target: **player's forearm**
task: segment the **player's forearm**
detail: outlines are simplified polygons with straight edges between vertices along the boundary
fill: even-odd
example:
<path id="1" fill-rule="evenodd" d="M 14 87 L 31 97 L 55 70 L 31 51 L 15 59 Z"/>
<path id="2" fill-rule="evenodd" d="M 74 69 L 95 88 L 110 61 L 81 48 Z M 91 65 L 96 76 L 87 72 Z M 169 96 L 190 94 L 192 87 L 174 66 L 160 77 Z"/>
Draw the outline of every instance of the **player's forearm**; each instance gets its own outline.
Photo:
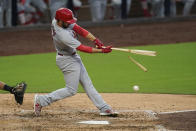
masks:
<path id="1" fill-rule="evenodd" d="M 82 44 L 80 46 L 76 48 L 77 50 L 88 53 L 102 53 L 102 49 L 93 48 L 88 46 L 86 46 Z"/>
<path id="2" fill-rule="evenodd" d="M 97 38 L 89 32 L 83 28 L 76 24 L 75 24 L 73 28 L 74 31 L 81 36 L 86 38 L 90 40 L 91 41 L 93 41 Z"/>
<path id="3" fill-rule="evenodd" d="M 92 53 L 102 53 L 102 49 L 92 48 Z"/>
<path id="4" fill-rule="evenodd" d="M 93 41 L 97 38 L 89 32 L 87 36 L 85 37 L 91 41 Z"/>

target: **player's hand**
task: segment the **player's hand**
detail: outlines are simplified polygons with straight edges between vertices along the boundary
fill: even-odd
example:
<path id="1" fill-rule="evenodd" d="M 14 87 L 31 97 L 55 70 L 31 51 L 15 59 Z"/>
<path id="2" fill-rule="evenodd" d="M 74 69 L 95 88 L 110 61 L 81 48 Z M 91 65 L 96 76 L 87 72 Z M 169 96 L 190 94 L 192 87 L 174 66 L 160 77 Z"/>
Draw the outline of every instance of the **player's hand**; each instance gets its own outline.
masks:
<path id="1" fill-rule="evenodd" d="M 100 49 L 102 49 L 102 53 L 108 53 L 112 51 L 111 47 L 112 49 L 112 46 L 108 46 L 106 47 Z"/>
<path id="2" fill-rule="evenodd" d="M 104 47 L 104 44 L 97 38 L 94 40 L 94 44 L 98 47 L 96 48 L 101 49 L 103 45 Z"/>

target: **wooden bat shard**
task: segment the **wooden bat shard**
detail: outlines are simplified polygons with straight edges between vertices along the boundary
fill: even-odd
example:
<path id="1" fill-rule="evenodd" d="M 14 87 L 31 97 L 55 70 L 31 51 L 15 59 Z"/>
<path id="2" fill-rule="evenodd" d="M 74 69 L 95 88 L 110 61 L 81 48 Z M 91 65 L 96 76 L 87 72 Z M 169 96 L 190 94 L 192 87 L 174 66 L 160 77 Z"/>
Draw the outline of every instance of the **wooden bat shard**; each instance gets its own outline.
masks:
<path id="1" fill-rule="evenodd" d="M 132 49 L 115 48 L 110 48 L 113 50 L 122 51 L 123 52 L 127 52 L 135 54 L 143 55 L 152 56 L 156 56 L 156 51 L 140 50 Z"/>
<path id="2" fill-rule="evenodd" d="M 130 60 L 134 63 L 141 69 L 145 72 L 147 72 L 147 68 L 146 68 L 134 59 L 130 56 L 128 56 Z"/>

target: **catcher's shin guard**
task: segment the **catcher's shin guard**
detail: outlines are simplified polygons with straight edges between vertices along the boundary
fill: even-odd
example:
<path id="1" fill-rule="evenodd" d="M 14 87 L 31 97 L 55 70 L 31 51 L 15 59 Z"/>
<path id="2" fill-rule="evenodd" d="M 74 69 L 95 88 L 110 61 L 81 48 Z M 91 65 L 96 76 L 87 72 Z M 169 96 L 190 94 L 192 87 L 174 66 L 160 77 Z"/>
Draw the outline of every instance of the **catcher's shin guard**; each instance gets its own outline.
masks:
<path id="1" fill-rule="evenodd" d="M 23 104 L 23 100 L 25 91 L 27 87 L 27 84 L 24 82 L 22 82 L 20 83 L 12 89 L 12 93 L 14 94 L 16 102 L 21 105 Z"/>

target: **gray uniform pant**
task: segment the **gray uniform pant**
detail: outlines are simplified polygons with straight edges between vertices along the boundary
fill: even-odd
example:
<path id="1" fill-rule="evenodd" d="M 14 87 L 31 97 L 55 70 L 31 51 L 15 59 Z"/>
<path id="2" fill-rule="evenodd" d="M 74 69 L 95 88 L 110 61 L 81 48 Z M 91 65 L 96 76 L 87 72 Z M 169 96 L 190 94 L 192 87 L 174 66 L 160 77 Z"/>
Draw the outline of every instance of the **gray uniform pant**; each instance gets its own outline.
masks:
<path id="1" fill-rule="evenodd" d="M 11 27 L 12 25 L 11 26 L 12 14 L 12 0 L 0 0 L 0 28 L 3 28 L 4 26 L 4 18 L 3 20 L 4 16 L 4 10 L 5 12 L 6 20 L 5 23 L 6 21 L 6 26 Z"/>
<path id="2" fill-rule="evenodd" d="M 195 0 L 182 0 L 182 1 L 184 4 L 183 12 L 183 16 L 188 16 L 189 15 L 193 5 L 194 5 Z M 170 10 L 171 16 L 176 16 L 176 1 L 175 0 L 171 0 Z"/>
<path id="3" fill-rule="evenodd" d="M 183 16 L 185 16 L 189 15 L 193 5 L 194 5 L 195 0 L 188 0 L 183 2 L 185 2 L 185 3 L 183 11 Z"/>
<path id="4" fill-rule="evenodd" d="M 104 20 L 106 8 L 107 0 L 89 0 L 91 12 L 92 20 L 94 22 L 99 22 Z"/>
<path id="5" fill-rule="evenodd" d="M 117 19 L 121 19 L 121 2 L 117 3 L 114 2 L 116 1 L 112 1 L 112 3 L 111 3 L 114 9 L 114 18 Z M 131 8 L 131 4 L 132 0 L 127 0 L 127 14 L 128 16 Z M 118 0 L 120 1 L 122 0 Z"/>
<path id="6" fill-rule="evenodd" d="M 163 18 L 165 16 L 164 13 L 164 1 L 166 0 L 151 0 L 152 4 L 152 8 L 153 14 L 155 17 L 159 17 Z"/>
<path id="7" fill-rule="evenodd" d="M 77 55 L 69 56 L 61 56 L 57 55 L 56 59 L 56 63 L 57 65 L 63 73 L 64 75 L 64 79 L 66 83 L 66 87 L 64 88 L 59 89 L 53 92 L 46 95 L 40 95 L 40 102 L 41 106 L 46 106 L 53 102 L 75 95 L 77 92 L 79 81 L 82 86 L 90 99 L 98 109 L 100 109 L 106 106 L 108 106 L 94 87 L 82 62 L 80 56 L 76 54 Z"/>

